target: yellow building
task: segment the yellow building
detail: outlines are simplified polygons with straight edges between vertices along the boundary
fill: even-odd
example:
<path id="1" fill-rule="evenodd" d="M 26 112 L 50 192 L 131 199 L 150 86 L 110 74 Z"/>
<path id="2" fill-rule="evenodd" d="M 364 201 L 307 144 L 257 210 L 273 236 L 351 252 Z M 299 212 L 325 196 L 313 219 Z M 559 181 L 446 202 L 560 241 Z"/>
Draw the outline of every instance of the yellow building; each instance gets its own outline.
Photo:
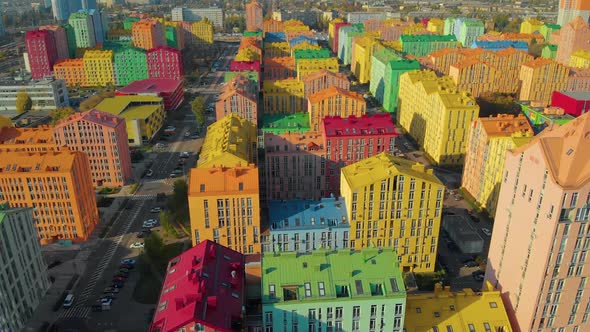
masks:
<path id="1" fill-rule="evenodd" d="M 426 30 L 435 34 L 442 35 L 444 32 L 444 20 L 443 20 L 439 18 L 433 18 L 428 21 Z"/>
<path id="2" fill-rule="evenodd" d="M 193 45 L 213 45 L 213 35 L 214 27 L 212 23 L 206 18 L 205 18 L 197 22 L 193 22 L 190 27 L 191 37 L 191 41 Z"/>
<path id="3" fill-rule="evenodd" d="M 344 23 L 344 19 L 343 21 L 341 18 L 337 18 L 329 22 L 328 31 L 328 39 L 329 39 L 328 43 L 330 46 L 331 47 L 333 46 L 336 30 L 336 24 L 340 23 Z"/>
<path id="4" fill-rule="evenodd" d="M 239 50 L 234 59 L 236 61 L 242 61 L 246 62 L 255 61 L 261 61 L 261 54 L 255 51 L 250 48 L 245 48 L 240 50 Z"/>
<path id="5" fill-rule="evenodd" d="M 328 58 L 306 59 L 300 59 L 297 61 L 297 65 L 296 69 L 297 73 L 297 77 L 300 81 L 304 77 L 308 75 L 319 71 L 325 69 L 331 72 L 338 73 L 339 69 L 338 58 L 334 57 Z"/>
<path id="6" fill-rule="evenodd" d="M 427 33 L 427 31 L 425 27 L 420 23 L 417 23 L 404 27 L 403 30 L 402 29 L 404 35 L 418 35 Z"/>
<path id="7" fill-rule="evenodd" d="M 126 124 L 129 146 L 139 146 L 151 140 L 164 124 L 165 116 L 165 112 L 162 98 L 151 96 L 117 96 L 112 98 L 107 98 L 95 107 L 98 110 L 120 116 L 126 120 Z"/>
<path id="8" fill-rule="evenodd" d="M 193 168 L 190 173 L 188 198 L 190 215 L 192 240 L 193 246 L 205 240 L 212 240 L 231 249 L 244 253 L 260 253 L 260 217 L 259 194 L 259 181 L 258 168 L 252 165 L 241 167 L 233 167 Z"/>
<path id="9" fill-rule="evenodd" d="M 590 51 L 579 50 L 579 51 L 574 52 L 571 57 L 569 65 L 572 67 L 577 68 L 590 68 Z"/>
<path id="10" fill-rule="evenodd" d="M 266 42 L 268 43 L 264 43 L 264 53 L 265 57 L 273 58 L 274 57 L 281 57 L 290 56 L 290 46 L 288 42 Z"/>
<path id="11" fill-rule="evenodd" d="M 534 101 L 546 105 L 550 104 L 553 91 L 562 91 L 566 87 L 570 73 L 570 68 L 562 65 L 550 59 L 538 58 L 522 65 L 519 76 L 521 83 L 521 87 L 519 96 L 519 100 L 526 101 Z"/>
<path id="12" fill-rule="evenodd" d="M 441 284 L 436 284 L 434 293 L 418 294 L 408 294 L 406 300 L 406 307 L 404 325 L 404 330 L 408 332 L 445 331 L 455 331 L 460 332 L 477 331 L 512 332 L 512 328 L 499 291 L 495 291 L 490 283 L 486 281 L 481 292 L 475 292 L 469 288 L 459 292 L 451 292 L 449 287 L 442 288 Z"/>
<path id="13" fill-rule="evenodd" d="M 535 33 L 539 33 L 541 32 L 541 28 L 544 24 L 544 22 L 542 22 L 534 18 L 529 18 L 521 23 L 520 29 L 520 33 L 531 34 Z"/>
<path id="14" fill-rule="evenodd" d="M 496 117 L 480 118 L 472 123 L 468 139 L 462 181 L 462 186 L 482 208 L 486 209 L 490 217 L 495 215 L 501 182 L 504 171 L 504 163 L 506 151 L 516 148 L 530 141 L 534 134 L 533 129 L 523 114 L 516 116 L 508 114 L 500 114 Z"/>
<path id="15" fill-rule="evenodd" d="M 311 43 L 307 41 L 302 42 L 295 45 L 290 48 L 290 52 L 291 57 L 294 57 L 295 51 L 298 50 L 320 50 L 323 48 L 322 47 L 316 44 Z"/>
<path id="16" fill-rule="evenodd" d="M 302 81 L 294 78 L 289 78 L 282 80 L 265 80 L 263 83 L 263 93 L 264 113 L 267 114 L 290 114 L 298 112 L 303 112 L 307 110 L 307 105 L 304 96 L 304 85 Z"/>
<path id="17" fill-rule="evenodd" d="M 435 268 L 443 199 L 444 195 L 444 186 L 434 174 L 432 169 L 426 169 L 424 165 L 386 153 L 382 153 L 348 166 L 341 169 L 341 194 L 344 199 L 350 224 L 350 247 L 356 249 L 366 248 L 372 245 L 380 247 L 392 247 L 399 255 L 400 266 L 406 272 L 433 272 Z"/>
<path id="18" fill-rule="evenodd" d="M 197 166 L 199 168 L 206 168 L 223 166 L 227 167 L 246 166 L 256 162 L 257 148 L 257 142 L 256 125 L 232 113 L 215 122 L 209 126 L 202 146 Z"/>
<path id="19" fill-rule="evenodd" d="M 351 63 L 351 70 L 360 83 L 364 84 L 369 82 L 371 74 L 371 67 L 373 54 L 376 52 L 379 47 L 382 47 L 376 39 L 369 37 L 358 37 L 353 39 Z"/>
<path id="20" fill-rule="evenodd" d="M 110 84 L 115 85 L 113 54 L 113 50 L 87 50 L 84 54 L 83 61 L 86 78 L 86 82 L 87 86 L 106 86 Z"/>
<path id="21" fill-rule="evenodd" d="M 469 126 L 479 115 L 479 107 L 475 100 L 469 93 L 462 91 L 457 91 L 456 86 L 452 79 L 448 76 L 438 77 L 432 70 L 409 72 L 402 74 L 400 78 L 398 123 L 417 141 L 434 163 L 441 165 L 459 165 L 463 163 Z"/>

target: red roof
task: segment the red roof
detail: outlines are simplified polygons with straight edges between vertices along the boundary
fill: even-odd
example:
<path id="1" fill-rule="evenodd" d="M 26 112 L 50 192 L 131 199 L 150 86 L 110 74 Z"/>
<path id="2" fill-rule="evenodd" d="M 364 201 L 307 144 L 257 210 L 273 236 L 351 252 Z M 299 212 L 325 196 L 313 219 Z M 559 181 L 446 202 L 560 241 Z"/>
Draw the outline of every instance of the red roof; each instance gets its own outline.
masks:
<path id="1" fill-rule="evenodd" d="M 244 258 L 242 254 L 208 240 L 188 250 L 170 261 L 153 321 L 150 330 L 152 332 L 169 332 L 176 331 L 190 324 L 198 323 L 219 331 L 240 331 L 242 326 L 242 307 L 244 303 Z"/>
<path id="2" fill-rule="evenodd" d="M 149 93 L 153 93 L 155 94 L 163 92 L 167 92 L 171 93 L 177 90 L 181 86 L 182 82 L 181 80 L 169 79 L 146 79 L 144 80 L 134 81 L 128 85 L 117 90 L 118 94 L 132 95 Z"/>
<path id="3" fill-rule="evenodd" d="M 343 118 L 339 116 L 329 116 L 324 118 L 323 123 L 323 129 L 326 137 L 359 136 L 390 135 L 395 136 L 399 136 L 390 114 L 380 114 L 370 115 L 366 114 L 360 117 L 351 116 L 347 118 Z"/>

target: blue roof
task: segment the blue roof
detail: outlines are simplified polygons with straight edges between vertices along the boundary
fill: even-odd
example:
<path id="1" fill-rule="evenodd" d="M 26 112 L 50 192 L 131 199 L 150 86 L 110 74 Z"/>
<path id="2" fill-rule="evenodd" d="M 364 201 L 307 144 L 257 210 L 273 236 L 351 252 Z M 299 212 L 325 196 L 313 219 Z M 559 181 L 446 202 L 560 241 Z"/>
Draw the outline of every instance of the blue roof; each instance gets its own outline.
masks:
<path id="1" fill-rule="evenodd" d="M 476 41 L 472 44 L 471 48 L 481 48 L 485 50 L 498 50 L 507 48 L 512 47 L 518 50 L 522 50 L 528 53 L 528 46 L 526 42 L 522 41 Z"/>
<path id="2" fill-rule="evenodd" d="M 286 36 L 284 32 L 268 32 L 265 34 L 264 41 L 265 42 L 270 42 L 268 43 L 277 42 L 286 42 Z"/>
<path id="3" fill-rule="evenodd" d="M 310 38 L 306 36 L 300 36 L 290 40 L 290 46 L 293 47 L 304 42 L 308 42 L 315 45 L 318 45 L 318 41 L 316 39 Z"/>
<path id="4" fill-rule="evenodd" d="M 312 200 L 271 201 L 269 204 L 269 215 L 271 232 L 305 228 L 322 228 L 339 226 L 344 227 L 349 227 L 347 220 L 345 203 L 344 198 L 322 198 L 320 201 Z"/>

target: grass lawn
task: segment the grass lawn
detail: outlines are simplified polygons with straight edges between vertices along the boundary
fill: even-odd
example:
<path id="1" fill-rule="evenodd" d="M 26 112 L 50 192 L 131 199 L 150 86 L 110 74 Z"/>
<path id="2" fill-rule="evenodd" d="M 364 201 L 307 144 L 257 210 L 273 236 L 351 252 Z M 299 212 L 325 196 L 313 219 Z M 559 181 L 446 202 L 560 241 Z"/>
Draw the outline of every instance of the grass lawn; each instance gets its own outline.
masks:
<path id="1" fill-rule="evenodd" d="M 157 278 L 150 272 L 146 272 L 141 274 L 140 279 L 136 285 L 133 292 L 133 299 L 137 302 L 144 304 L 156 304 L 158 300 L 159 294 L 162 286 Z"/>

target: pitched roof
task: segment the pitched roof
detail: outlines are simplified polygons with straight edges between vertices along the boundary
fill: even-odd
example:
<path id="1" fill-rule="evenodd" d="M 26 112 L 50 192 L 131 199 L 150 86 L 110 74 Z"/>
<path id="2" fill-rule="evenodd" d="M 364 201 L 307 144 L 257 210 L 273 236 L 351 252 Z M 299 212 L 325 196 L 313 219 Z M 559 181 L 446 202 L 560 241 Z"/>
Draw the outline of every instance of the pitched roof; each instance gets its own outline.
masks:
<path id="1" fill-rule="evenodd" d="M 334 86 L 328 88 L 311 95 L 309 98 L 310 103 L 316 103 L 327 98 L 333 97 L 339 95 L 355 99 L 359 101 L 365 102 L 363 97 L 361 94 L 351 91 L 342 89 Z"/>

